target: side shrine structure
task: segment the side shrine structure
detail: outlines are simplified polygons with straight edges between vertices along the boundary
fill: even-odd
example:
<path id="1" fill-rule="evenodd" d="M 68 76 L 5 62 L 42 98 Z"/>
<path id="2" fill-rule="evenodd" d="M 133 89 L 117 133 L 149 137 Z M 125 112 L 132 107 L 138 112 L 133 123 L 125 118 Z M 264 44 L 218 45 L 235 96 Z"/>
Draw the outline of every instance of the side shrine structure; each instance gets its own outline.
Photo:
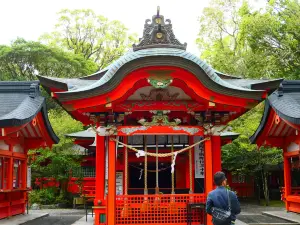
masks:
<path id="1" fill-rule="evenodd" d="M 46 107 L 45 98 L 40 95 L 39 82 L 0 82 L 0 219 L 24 213 L 27 200 L 27 190 L 30 189 L 31 176 L 30 170 L 27 166 L 27 150 L 32 149 L 50 147 L 54 144 L 58 143 L 59 139 L 54 133 L 48 119 Z"/>
<path id="2" fill-rule="evenodd" d="M 296 81 L 283 81 L 278 90 L 273 93 L 266 99 L 265 104 L 264 114 L 260 125 L 255 133 L 251 138 L 251 143 L 257 143 L 258 146 L 272 146 L 284 149 L 283 150 L 284 164 L 284 182 L 285 186 L 282 190 L 282 198 L 286 204 L 286 210 L 289 211 L 300 213 L 300 137 L 300 80 Z"/>
<path id="3" fill-rule="evenodd" d="M 130 51 L 103 70 L 89 76 L 76 79 L 63 79 L 39 76 L 42 85 L 61 106 L 74 118 L 91 127 L 96 132 L 95 151 L 96 182 L 94 206 L 95 214 L 95 224 L 119 225 L 124 224 L 187 224 L 187 205 L 191 203 L 205 203 L 207 194 L 213 189 L 213 174 L 221 169 L 221 136 L 228 122 L 243 114 L 263 100 L 278 87 L 282 80 L 247 80 L 217 72 L 202 60 L 186 51 L 186 44 L 182 44 L 173 33 L 171 21 L 160 14 L 159 10 L 151 19 L 146 20 L 142 39 Z M 204 224 L 204 214 L 194 211 L 191 216 L 192 224 Z M 195 182 L 199 182 L 203 188 L 197 191 Z M 123 163 L 117 167 L 120 157 Z M 207 217 L 207 224 L 211 224 L 211 220 Z M 130 163 L 137 168 L 131 169 Z M 107 194 L 105 187 L 107 178 Z M 119 185 L 115 184 L 118 177 Z"/>

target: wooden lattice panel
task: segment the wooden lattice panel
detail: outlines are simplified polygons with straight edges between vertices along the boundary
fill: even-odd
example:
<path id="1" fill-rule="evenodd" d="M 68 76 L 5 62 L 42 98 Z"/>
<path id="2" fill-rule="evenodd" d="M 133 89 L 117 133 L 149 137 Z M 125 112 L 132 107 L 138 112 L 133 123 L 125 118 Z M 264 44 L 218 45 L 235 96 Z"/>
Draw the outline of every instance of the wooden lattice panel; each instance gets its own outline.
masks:
<path id="1" fill-rule="evenodd" d="M 187 225 L 187 203 L 204 203 L 206 199 L 204 194 L 186 194 L 166 195 L 162 195 L 137 195 L 117 196 L 116 203 L 116 225 L 137 225 L 141 224 L 145 225 L 149 224 L 178 225 Z M 203 224 L 205 214 L 203 210 L 193 210 L 191 218 L 192 218 L 192 224 Z"/>

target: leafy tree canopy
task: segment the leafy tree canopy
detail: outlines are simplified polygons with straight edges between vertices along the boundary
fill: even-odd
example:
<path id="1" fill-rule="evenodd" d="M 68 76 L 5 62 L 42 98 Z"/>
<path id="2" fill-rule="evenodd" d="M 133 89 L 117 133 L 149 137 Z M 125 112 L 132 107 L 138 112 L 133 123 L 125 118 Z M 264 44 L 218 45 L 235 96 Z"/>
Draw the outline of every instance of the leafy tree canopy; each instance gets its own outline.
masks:
<path id="1" fill-rule="evenodd" d="M 299 79 L 300 75 L 300 69 L 299 65 L 300 56 L 300 38 L 299 40 L 300 26 L 297 25 L 300 17 L 300 6 L 298 0 L 277 0 L 269 1 L 265 8 L 260 10 L 256 10 L 252 9 L 247 1 L 235 0 L 212 0 L 210 6 L 205 8 L 200 18 L 200 30 L 197 42 L 201 52 L 201 57 L 206 60 L 216 69 L 226 73 L 233 74 L 255 79 L 284 77 L 288 79 Z M 241 134 L 239 138 L 222 148 L 222 156 L 223 168 L 227 169 L 235 173 L 257 175 L 262 181 L 265 198 L 268 205 L 269 197 L 267 179 L 267 167 L 271 165 L 276 165 L 282 162 L 282 150 L 274 148 L 269 148 L 261 147 L 259 150 L 256 145 L 252 145 L 249 141 L 249 137 L 254 133 L 260 122 L 263 112 L 263 104 L 260 104 L 249 112 L 245 114 L 231 123 L 233 130 Z"/>
<path id="2" fill-rule="evenodd" d="M 49 178 L 53 178 L 60 183 L 61 193 L 65 193 L 67 189 L 67 184 L 69 180 L 71 170 L 72 171 L 76 171 L 80 167 L 81 155 L 72 148 L 73 144 L 72 139 L 65 137 L 65 134 L 79 131 L 84 129 L 81 123 L 71 118 L 65 111 L 56 109 L 57 110 L 49 110 L 49 119 L 54 130 L 57 135 L 60 139 L 60 144 L 54 145 L 52 149 L 47 148 L 45 149 L 32 150 L 28 153 L 30 157 L 31 165 L 34 174 L 33 178 L 42 178 L 46 177 Z"/>
<path id="3" fill-rule="evenodd" d="M 84 58 L 80 55 L 77 55 L 70 52 L 66 52 L 55 47 L 50 47 L 35 41 L 29 41 L 19 38 L 9 46 L 4 45 L 0 46 L 0 80 L 36 80 L 36 75 L 60 77 L 80 77 L 95 72 L 97 68 L 96 64 L 92 61 Z"/>
<path id="4" fill-rule="evenodd" d="M 205 8 L 200 18 L 200 30 L 197 42 L 201 52 L 201 57 L 207 60 L 216 69 L 227 73 L 244 76 L 250 78 L 271 78 L 284 77 L 288 79 L 299 79 L 300 75 L 300 38 L 300 27 L 298 23 L 300 15 L 300 3 L 296 0 L 274 0 L 269 2 L 264 9 L 258 10 L 253 10 L 249 5 L 247 1 L 235 0 L 212 0 L 210 6 Z"/>
<path id="5" fill-rule="evenodd" d="M 119 21 L 115 20 L 111 21 L 100 15 L 96 15 L 94 11 L 90 9 L 73 10 L 65 9 L 57 14 L 60 16 L 56 25 L 55 30 L 51 33 L 44 34 L 41 38 L 42 41 L 53 46 L 57 46 L 68 51 L 75 53 L 76 55 L 80 55 L 86 59 L 92 60 L 97 64 L 100 69 L 105 67 L 124 54 L 127 49 L 135 42 L 137 36 L 128 34 L 128 29 Z"/>

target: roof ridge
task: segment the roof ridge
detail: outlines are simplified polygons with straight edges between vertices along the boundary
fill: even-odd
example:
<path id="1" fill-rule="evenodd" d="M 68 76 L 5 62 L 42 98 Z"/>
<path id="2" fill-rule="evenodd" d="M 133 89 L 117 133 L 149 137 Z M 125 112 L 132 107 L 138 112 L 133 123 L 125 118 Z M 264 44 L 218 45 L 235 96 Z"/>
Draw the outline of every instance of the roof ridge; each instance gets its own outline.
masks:
<path id="1" fill-rule="evenodd" d="M 0 93 L 28 93 L 29 95 L 29 96 L 33 97 L 37 96 L 40 92 L 40 88 L 39 87 L 40 82 L 38 81 L 20 81 L 22 82 L 16 81 L 0 81 Z"/>
<path id="2" fill-rule="evenodd" d="M 284 95 L 284 93 L 293 93 L 297 92 L 296 93 L 300 92 L 300 80 L 284 80 L 280 85 L 277 92 L 278 92 L 279 97 L 280 96 Z"/>

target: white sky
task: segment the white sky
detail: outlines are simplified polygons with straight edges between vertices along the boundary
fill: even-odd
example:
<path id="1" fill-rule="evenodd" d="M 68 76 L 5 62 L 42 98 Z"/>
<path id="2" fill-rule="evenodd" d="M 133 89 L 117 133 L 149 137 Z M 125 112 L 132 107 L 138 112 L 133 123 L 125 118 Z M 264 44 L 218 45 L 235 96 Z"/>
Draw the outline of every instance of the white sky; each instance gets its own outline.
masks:
<path id="1" fill-rule="evenodd" d="M 40 35 L 46 32 L 51 32 L 58 18 L 56 13 L 65 8 L 72 9 L 79 9 L 88 8 L 92 9 L 98 14 L 100 14 L 112 20 L 116 19 L 123 22 L 130 32 L 138 34 L 138 38 L 142 36 L 145 19 L 151 19 L 152 15 L 156 14 L 156 9 L 159 4 L 161 14 L 165 16 L 165 19 L 171 19 L 173 26 L 174 34 L 182 43 L 187 42 L 188 44 L 187 50 L 199 56 L 199 51 L 195 43 L 199 29 L 198 18 L 201 14 L 203 8 L 209 5 L 209 0 L 119 0 L 52 0 L 48 1 L 44 0 L 3 0 L 0 4 L 0 44 L 8 44 L 18 37 L 22 37 L 28 40 L 37 40 Z M 255 4 L 260 0 L 250 0 Z"/>

